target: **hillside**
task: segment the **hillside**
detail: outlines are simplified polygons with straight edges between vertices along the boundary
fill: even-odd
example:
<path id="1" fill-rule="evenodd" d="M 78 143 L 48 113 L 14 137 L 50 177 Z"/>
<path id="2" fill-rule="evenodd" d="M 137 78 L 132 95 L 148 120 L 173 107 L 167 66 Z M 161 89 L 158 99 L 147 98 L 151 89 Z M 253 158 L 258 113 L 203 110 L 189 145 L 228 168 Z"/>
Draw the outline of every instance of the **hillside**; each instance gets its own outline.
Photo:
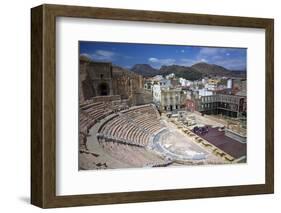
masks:
<path id="1" fill-rule="evenodd" d="M 145 77 L 150 77 L 154 76 L 158 74 L 159 70 L 156 69 L 152 67 L 148 64 L 136 64 L 131 68 L 131 72 L 132 71 Z"/>
<path id="2" fill-rule="evenodd" d="M 246 76 L 246 71 L 242 70 L 240 70 L 232 71 L 221 66 L 213 64 L 204 63 L 200 62 L 195 64 L 190 67 L 186 66 L 175 65 L 163 66 L 159 69 L 156 69 L 147 64 L 138 64 L 134 65 L 131 69 L 131 71 L 141 75 L 145 77 L 151 77 L 157 75 L 161 75 L 165 76 L 172 73 L 175 73 L 176 77 L 181 77 L 190 80 L 196 80 L 200 79 L 205 76 L 215 76 L 236 77 L 240 77 L 245 78 Z"/>
<path id="3" fill-rule="evenodd" d="M 204 75 L 210 75 L 223 76 L 227 76 L 231 75 L 231 71 L 221 66 L 213 64 L 203 63 L 198 63 L 191 66 L 191 68 L 192 68 Z"/>
<path id="4" fill-rule="evenodd" d="M 202 78 L 202 74 L 196 70 L 190 67 L 176 65 L 172 65 L 170 66 L 162 66 L 159 71 L 159 74 L 164 76 L 170 74 L 170 73 L 174 73 L 176 77 L 181 77 L 190 80 L 197 80 Z"/>

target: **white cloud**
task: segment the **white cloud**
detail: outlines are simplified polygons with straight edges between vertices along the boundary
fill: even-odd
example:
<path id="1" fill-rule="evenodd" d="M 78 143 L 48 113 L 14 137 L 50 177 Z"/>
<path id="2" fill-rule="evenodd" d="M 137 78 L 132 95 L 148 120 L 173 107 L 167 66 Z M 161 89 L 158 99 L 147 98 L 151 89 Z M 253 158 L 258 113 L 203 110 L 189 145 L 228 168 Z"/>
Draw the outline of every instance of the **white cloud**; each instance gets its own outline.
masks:
<path id="1" fill-rule="evenodd" d="M 245 69 L 246 65 L 246 59 L 242 57 L 239 58 L 235 57 L 231 57 L 233 56 L 232 51 L 237 51 L 236 49 L 226 48 L 211 48 L 205 47 L 200 50 L 195 59 L 199 62 L 204 62 L 212 64 L 216 64 L 224 67 L 230 69 Z"/>
<path id="2" fill-rule="evenodd" d="M 105 50 L 97 50 L 96 52 L 91 55 L 94 60 L 106 60 L 106 61 L 110 60 L 110 61 L 114 60 L 114 56 L 116 56 L 116 54 L 114 52 Z"/>
<path id="3" fill-rule="evenodd" d="M 219 55 L 226 50 L 218 48 L 213 48 L 203 47 L 203 49 L 202 47 L 197 55 L 196 55 L 194 64 L 197 63 L 202 62 L 207 63 L 211 63 L 215 60 L 219 60 L 223 58 Z"/>
<path id="4" fill-rule="evenodd" d="M 95 53 L 100 56 L 106 57 L 110 57 L 114 56 L 114 52 L 110 51 L 102 50 L 97 50 Z"/>
<path id="5" fill-rule="evenodd" d="M 151 58 L 148 59 L 149 61 L 153 63 L 157 63 L 159 60 L 156 58 L 151 57 Z"/>
<path id="6" fill-rule="evenodd" d="M 161 59 L 156 58 L 152 57 L 151 57 L 147 60 L 150 62 L 158 66 L 166 65 L 170 65 L 174 64 L 176 60 L 171 58 Z"/>
<path id="7" fill-rule="evenodd" d="M 90 54 L 85 53 L 81 53 L 80 56 L 84 56 L 91 59 L 92 58 Z"/>

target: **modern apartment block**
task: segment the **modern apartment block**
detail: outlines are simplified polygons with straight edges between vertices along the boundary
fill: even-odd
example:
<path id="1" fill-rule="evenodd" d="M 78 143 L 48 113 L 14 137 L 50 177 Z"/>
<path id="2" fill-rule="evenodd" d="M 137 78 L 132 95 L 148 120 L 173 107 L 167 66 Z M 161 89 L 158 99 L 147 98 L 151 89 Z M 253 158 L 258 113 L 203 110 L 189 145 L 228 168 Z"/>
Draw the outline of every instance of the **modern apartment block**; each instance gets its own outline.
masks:
<path id="1" fill-rule="evenodd" d="M 246 111 L 246 96 L 229 95 L 223 94 L 214 94 L 216 95 L 207 96 L 203 96 L 199 99 L 197 101 L 197 111 L 198 111 L 205 114 L 220 114 L 232 117 L 238 117 L 243 116 L 243 115 Z"/>

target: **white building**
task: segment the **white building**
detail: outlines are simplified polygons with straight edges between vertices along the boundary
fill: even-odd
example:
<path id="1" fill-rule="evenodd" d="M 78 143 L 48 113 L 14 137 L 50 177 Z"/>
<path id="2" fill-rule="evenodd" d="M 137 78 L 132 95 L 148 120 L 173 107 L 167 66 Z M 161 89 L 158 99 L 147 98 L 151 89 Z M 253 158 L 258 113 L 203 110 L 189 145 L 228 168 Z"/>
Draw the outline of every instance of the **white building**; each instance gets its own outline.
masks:
<path id="1" fill-rule="evenodd" d="M 150 78 L 151 81 L 159 81 L 163 79 L 164 79 L 162 75 L 157 75 L 155 76 Z"/>
<path id="2" fill-rule="evenodd" d="M 228 79 L 227 82 L 227 87 L 228 89 L 232 89 L 232 79 Z"/>
<path id="3" fill-rule="evenodd" d="M 167 79 L 171 79 L 175 78 L 175 74 L 173 73 L 171 73 L 167 75 L 166 78 Z"/>
<path id="4" fill-rule="evenodd" d="M 163 79 L 159 81 L 158 84 L 159 85 L 162 87 L 171 87 L 171 80 Z"/>
<path id="5" fill-rule="evenodd" d="M 199 93 L 199 97 L 204 96 L 209 96 L 213 95 L 213 91 L 208 90 L 207 88 L 202 88 L 204 89 L 199 89 L 198 91 Z"/>
<path id="6" fill-rule="evenodd" d="M 202 84 L 205 85 L 206 84 L 208 79 L 206 78 L 202 78 Z"/>
<path id="7" fill-rule="evenodd" d="M 184 96 L 182 93 L 182 89 L 180 88 L 175 88 L 163 86 L 161 86 L 158 84 L 153 86 L 153 101 L 158 107 L 160 111 L 170 111 L 177 110 L 181 108 L 181 103 L 183 102 Z"/>
<path id="8" fill-rule="evenodd" d="M 191 86 L 192 82 L 192 81 L 187 80 L 183 78 L 179 78 L 179 81 L 182 87 L 187 87 Z"/>
<path id="9" fill-rule="evenodd" d="M 159 106 L 160 105 L 161 95 L 161 86 L 158 84 L 154 85 L 153 86 L 153 102 L 157 105 Z"/>

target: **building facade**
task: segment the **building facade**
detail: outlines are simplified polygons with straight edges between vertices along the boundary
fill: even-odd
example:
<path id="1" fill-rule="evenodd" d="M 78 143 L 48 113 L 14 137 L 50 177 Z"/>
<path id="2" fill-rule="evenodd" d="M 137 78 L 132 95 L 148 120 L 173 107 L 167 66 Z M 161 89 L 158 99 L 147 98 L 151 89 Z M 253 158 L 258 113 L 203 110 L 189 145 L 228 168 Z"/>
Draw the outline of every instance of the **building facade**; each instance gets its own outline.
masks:
<path id="1" fill-rule="evenodd" d="M 184 101 L 184 96 L 181 88 L 162 87 L 159 85 L 154 85 L 153 88 L 153 102 L 156 104 L 160 111 L 172 111 L 181 109 L 182 106 Z"/>
<path id="2" fill-rule="evenodd" d="M 246 96 L 229 95 L 223 94 L 214 94 L 216 95 L 208 96 L 203 96 L 199 99 L 197 101 L 197 111 L 198 111 L 205 114 L 220 114 L 232 117 L 238 117 L 244 115 L 242 114 L 246 112 Z"/>

